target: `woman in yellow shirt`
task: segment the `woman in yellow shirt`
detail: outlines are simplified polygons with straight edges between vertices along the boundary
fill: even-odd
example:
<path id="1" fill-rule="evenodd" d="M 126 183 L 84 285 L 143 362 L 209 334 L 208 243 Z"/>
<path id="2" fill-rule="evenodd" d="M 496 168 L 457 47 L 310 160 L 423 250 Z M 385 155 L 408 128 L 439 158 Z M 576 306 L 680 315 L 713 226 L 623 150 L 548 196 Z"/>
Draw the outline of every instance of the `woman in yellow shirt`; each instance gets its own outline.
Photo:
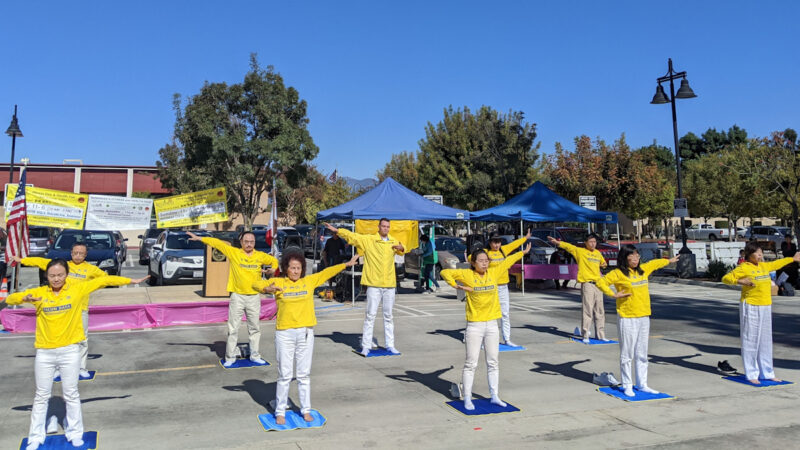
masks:
<path id="1" fill-rule="evenodd" d="M 779 381 L 774 372 L 772 354 L 771 281 L 770 272 L 777 270 L 791 263 L 800 261 L 800 252 L 796 253 L 793 258 L 784 258 L 767 263 L 763 261 L 763 250 L 754 242 L 748 242 L 744 250 L 744 262 L 723 277 L 722 281 L 726 284 L 743 286 L 741 295 L 740 316 L 741 353 L 746 377 L 751 384 L 760 384 L 759 379 Z"/>
<path id="2" fill-rule="evenodd" d="M 620 340 L 620 366 L 624 395 L 634 397 L 631 369 L 631 360 L 635 361 L 637 389 L 645 393 L 656 394 L 660 393 L 647 385 L 648 357 L 648 344 L 651 312 L 648 279 L 652 272 L 677 261 L 679 256 L 668 259 L 655 259 L 640 265 L 640 256 L 635 246 L 626 243 L 620 250 L 618 257 L 618 268 L 610 272 L 597 282 L 597 287 L 608 296 L 616 298 L 616 305 L 619 318 L 618 324 Z M 611 291 L 610 286 L 614 287 L 617 292 Z"/>
<path id="3" fill-rule="evenodd" d="M 509 313 L 510 307 L 510 301 L 508 288 L 509 278 L 507 270 L 498 274 L 498 295 L 502 314 L 501 319 L 501 330 L 504 343 L 509 346 L 517 346 L 510 340 L 511 329 Z M 493 233 L 489 241 L 489 247 L 486 251 L 490 261 L 490 267 L 495 267 L 505 260 L 506 255 L 523 245 L 531 236 L 530 228 L 527 234 L 521 238 L 511 242 L 503 246 L 499 233 Z"/>
<path id="4" fill-rule="evenodd" d="M 499 366 L 498 362 L 499 346 L 499 333 L 497 321 L 502 315 L 498 294 L 498 278 L 530 251 L 532 245 L 528 244 L 523 251 L 512 254 L 503 261 L 494 267 L 490 267 L 490 260 L 485 249 L 478 249 L 470 255 L 471 269 L 446 269 L 441 272 L 442 278 L 454 288 L 464 290 L 466 294 L 466 313 L 467 325 L 465 334 L 466 356 L 462 377 L 464 407 L 468 410 L 474 410 L 471 393 L 475 371 L 482 343 L 485 350 L 489 389 L 492 403 L 502 407 L 507 405 L 499 398 Z"/>
<path id="5" fill-rule="evenodd" d="M 30 303 L 36 307 L 35 368 L 36 391 L 32 411 L 27 450 L 36 450 L 45 440 L 45 420 L 55 371 L 59 369 L 62 380 L 62 391 L 66 406 L 66 438 L 76 447 L 83 446 L 83 428 L 78 383 L 81 352 L 79 343 L 85 340 L 85 333 L 82 322 L 81 314 L 91 292 L 107 286 L 118 286 L 145 281 L 148 277 L 137 280 L 115 276 L 102 277 L 82 282 L 68 279 L 69 265 L 64 259 L 54 259 L 46 265 L 47 285 L 15 293 L 5 298 L 8 305 Z"/>
<path id="6" fill-rule="evenodd" d="M 285 424 L 285 413 L 287 406 L 290 383 L 294 375 L 295 368 L 302 414 L 306 422 L 311 422 L 310 381 L 314 336 L 314 327 L 317 323 L 314 310 L 314 293 L 315 289 L 346 268 L 355 265 L 359 257 L 357 253 L 349 262 L 329 267 L 318 273 L 303 277 L 306 269 L 305 255 L 299 252 L 286 252 L 281 258 L 280 267 L 281 272 L 285 277 L 256 281 L 252 287 L 258 292 L 274 294 L 278 308 L 277 313 L 275 338 L 276 356 L 278 367 L 278 377 L 276 391 L 276 406 L 275 413 L 277 425 Z"/>

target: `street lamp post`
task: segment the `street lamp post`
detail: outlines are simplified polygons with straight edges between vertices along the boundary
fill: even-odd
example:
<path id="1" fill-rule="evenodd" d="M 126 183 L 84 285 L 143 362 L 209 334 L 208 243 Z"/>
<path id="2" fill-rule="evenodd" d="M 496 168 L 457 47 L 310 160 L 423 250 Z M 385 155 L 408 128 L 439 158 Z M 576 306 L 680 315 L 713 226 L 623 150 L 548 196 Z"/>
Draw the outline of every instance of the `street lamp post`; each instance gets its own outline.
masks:
<path id="1" fill-rule="evenodd" d="M 683 199 L 681 175 L 681 161 L 679 152 L 679 148 L 675 99 L 684 99 L 697 97 L 690 87 L 686 76 L 686 72 L 674 72 L 673 65 L 670 57 L 668 60 L 668 70 L 667 74 L 657 79 L 658 86 L 655 94 L 650 104 L 660 104 L 671 103 L 674 145 L 677 176 L 678 198 Z M 696 270 L 695 257 L 688 248 L 685 221 L 684 217 L 680 217 L 682 247 L 680 251 L 681 257 L 678 264 L 678 273 L 679 277 L 686 278 L 694 276 Z M 668 99 L 661 83 L 669 81 L 670 89 L 670 96 Z M 674 87 L 674 80 L 681 79 L 681 86 L 676 94 Z"/>
<path id="2" fill-rule="evenodd" d="M 11 160 L 9 170 L 9 185 L 13 183 L 13 175 L 15 155 L 15 142 L 17 137 L 24 137 L 18 125 L 17 112 L 17 104 L 15 106 L 14 114 L 10 125 L 6 131 L 6 134 L 12 137 Z"/>

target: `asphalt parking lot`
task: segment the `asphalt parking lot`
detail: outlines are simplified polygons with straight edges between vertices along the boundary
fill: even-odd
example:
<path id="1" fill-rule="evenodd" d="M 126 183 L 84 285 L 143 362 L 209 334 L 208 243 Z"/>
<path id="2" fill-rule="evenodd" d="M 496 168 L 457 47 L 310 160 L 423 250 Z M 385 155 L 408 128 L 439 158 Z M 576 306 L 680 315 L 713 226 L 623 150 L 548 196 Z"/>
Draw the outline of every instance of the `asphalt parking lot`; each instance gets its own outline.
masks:
<path id="1" fill-rule="evenodd" d="M 225 337 L 224 325 L 218 325 L 95 333 L 90 334 L 90 369 L 99 371 L 95 381 L 80 383 L 85 429 L 98 431 L 103 448 L 461 448 L 465 447 L 608 448 L 638 447 L 687 448 L 795 447 L 800 434 L 797 385 L 759 389 L 723 380 L 715 368 L 717 361 L 725 359 L 740 370 L 737 290 L 652 283 L 653 314 L 651 327 L 649 385 L 676 398 L 672 400 L 629 403 L 599 393 L 591 382 L 592 372 L 612 371 L 619 377 L 617 345 L 589 346 L 571 342 L 566 336 L 578 323 L 580 312 L 579 290 L 538 290 L 524 295 L 512 291 L 513 340 L 528 350 L 500 354 L 500 396 L 522 410 L 516 413 L 468 417 L 447 406 L 450 383 L 459 381 L 465 353 L 460 334 L 464 326 L 463 306 L 448 287 L 436 295 L 412 294 L 407 288 L 398 297 L 395 313 L 397 345 L 403 356 L 364 359 L 352 353 L 362 330 L 363 304 L 319 303 L 312 377 L 312 405 L 329 420 L 323 428 L 288 432 L 264 432 L 256 417 L 269 410 L 268 402 L 274 397 L 276 373 L 274 366 L 224 371 L 218 363 Z M 0 335 L 5 363 L 0 369 L 4 382 L 0 387 L 0 447 L 16 449 L 27 432 L 34 387 L 32 335 Z M 795 298 L 775 297 L 774 313 L 775 367 L 778 377 L 800 382 L 800 319 Z M 263 322 L 261 346 L 266 359 L 274 363 L 274 322 Z M 476 396 L 488 396 L 484 361 L 480 361 L 473 390 Z M 616 339 L 616 315 L 607 298 L 607 334 Z M 64 414 L 58 386 L 50 406 Z M 380 319 L 375 334 L 383 344 Z M 239 342 L 247 342 L 243 326 Z M 289 397 L 297 401 L 294 384 Z"/>

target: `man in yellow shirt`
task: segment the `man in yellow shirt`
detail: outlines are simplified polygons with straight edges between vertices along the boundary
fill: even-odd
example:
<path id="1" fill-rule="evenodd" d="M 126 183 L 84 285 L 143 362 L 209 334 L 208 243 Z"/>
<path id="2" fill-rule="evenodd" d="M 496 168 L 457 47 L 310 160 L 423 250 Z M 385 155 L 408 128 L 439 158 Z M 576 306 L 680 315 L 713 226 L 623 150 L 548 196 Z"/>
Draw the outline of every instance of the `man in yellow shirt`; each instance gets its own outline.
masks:
<path id="1" fill-rule="evenodd" d="M 774 374 L 772 351 L 772 323 L 771 306 L 772 302 L 771 289 L 772 284 L 770 273 L 792 263 L 800 262 L 800 251 L 792 256 L 769 262 L 763 262 L 763 252 L 756 242 L 750 242 L 745 246 L 744 253 L 745 261 L 723 277 L 722 283 L 742 286 L 740 310 L 740 323 L 741 353 L 746 377 L 751 384 L 760 384 L 760 380 L 782 381 Z"/>
<path id="2" fill-rule="evenodd" d="M 373 235 L 358 234 L 345 229 L 340 229 L 326 223 L 325 225 L 332 233 L 338 233 L 341 238 L 357 248 L 359 253 L 363 255 L 365 261 L 362 276 L 361 283 L 367 287 L 367 304 L 362 336 L 362 355 L 367 356 L 372 346 L 372 339 L 375 318 L 377 314 L 378 305 L 382 303 L 386 349 L 393 354 L 400 354 L 395 347 L 392 309 L 394 304 L 396 289 L 396 277 L 394 259 L 394 255 L 403 255 L 405 250 L 401 242 L 389 235 L 391 225 L 389 219 L 383 218 L 379 221 L 378 233 Z"/>
<path id="3" fill-rule="evenodd" d="M 229 367 L 235 363 L 236 359 L 235 352 L 238 341 L 238 333 L 243 313 L 246 316 L 250 347 L 250 360 L 257 364 L 265 364 L 259 353 L 261 332 L 260 327 L 260 321 L 261 301 L 259 292 L 253 287 L 255 281 L 261 279 L 262 271 L 262 265 L 269 265 L 273 272 L 278 266 L 277 259 L 266 253 L 255 250 L 255 235 L 249 231 L 243 232 L 240 236 L 241 248 L 237 248 L 224 241 L 209 237 L 200 237 L 191 232 L 187 231 L 190 240 L 200 241 L 221 252 L 229 261 L 229 273 L 227 285 L 227 289 L 230 293 L 229 315 L 227 324 L 228 332 L 224 366 Z"/>
<path id="4" fill-rule="evenodd" d="M 605 268 L 607 264 L 602 254 L 596 249 L 599 237 L 596 233 L 590 233 L 585 240 L 583 248 L 577 247 L 566 242 L 558 240 L 548 235 L 549 242 L 569 252 L 575 259 L 578 265 L 577 281 L 581 284 L 582 310 L 582 322 L 581 331 L 584 343 L 589 344 L 589 340 L 592 322 L 594 322 L 597 339 L 606 340 L 604 328 L 605 322 L 603 298 L 603 293 L 597 288 L 596 284 L 602 277 L 600 269 Z"/>
<path id="5" fill-rule="evenodd" d="M 88 254 L 88 248 L 84 242 L 77 242 L 71 246 L 71 259 L 68 263 L 69 269 L 69 279 L 77 281 L 85 281 L 108 276 L 106 272 L 94 265 L 85 261 Z M 82 311 L 82 322 L 86 335 L 86 339 L 79 343 L 81 350 L 80 377 L 85 379 L 91 376 L 87 369 L 88 355 L 89 308 L 88 300 Z M 22 258 L 14 257 L 14 260 L 25 266 L 32 266 L 37 267 L 41 270 L 45 270 L 51 259 L 38 257 L 30 257 Z M 58 371 L 55 376 L 59 376 Z"/>

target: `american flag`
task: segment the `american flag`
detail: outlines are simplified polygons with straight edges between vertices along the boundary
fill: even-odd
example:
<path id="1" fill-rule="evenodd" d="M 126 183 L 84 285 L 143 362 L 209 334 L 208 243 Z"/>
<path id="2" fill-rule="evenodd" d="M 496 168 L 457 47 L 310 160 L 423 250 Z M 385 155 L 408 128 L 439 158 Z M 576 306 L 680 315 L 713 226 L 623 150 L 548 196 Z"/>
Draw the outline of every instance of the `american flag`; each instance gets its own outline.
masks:
<path id="1" fill-rule="evenodd" d="M 10 211 L 7 226 L 8 235 L 5 256 L 6 261 L 12 266 L 15 264 L 13 257 L 24 258 L 28 256 L 29 250 L 29 233 L 27 221 L 27 215 L 25 194 L 26 178 L 26 170 L 23 169 L 18 188 L 10 207 Z"/>
<path id="2" fill-rule="evenodd" d="M 338 179 L 337 169 L 335 169 L 330 175 L 328 179 L 331 184 L 336 183 Z"/>
<path id="3" fill-rule="evenodd" d="M 276 250 L 277 245 L 272 245 L 273 243 L 277 244 L 277 240 L 275 238 L 277 235 L 277 217 L 276 196 L 275 181 L 273 180 L 272 198 L 271 200 L 271 212 L 267 230 L 265 234 L 265 239 L 267 243 L 271 248 L 271 252 L 274 256 L 277 252 Z"/>

